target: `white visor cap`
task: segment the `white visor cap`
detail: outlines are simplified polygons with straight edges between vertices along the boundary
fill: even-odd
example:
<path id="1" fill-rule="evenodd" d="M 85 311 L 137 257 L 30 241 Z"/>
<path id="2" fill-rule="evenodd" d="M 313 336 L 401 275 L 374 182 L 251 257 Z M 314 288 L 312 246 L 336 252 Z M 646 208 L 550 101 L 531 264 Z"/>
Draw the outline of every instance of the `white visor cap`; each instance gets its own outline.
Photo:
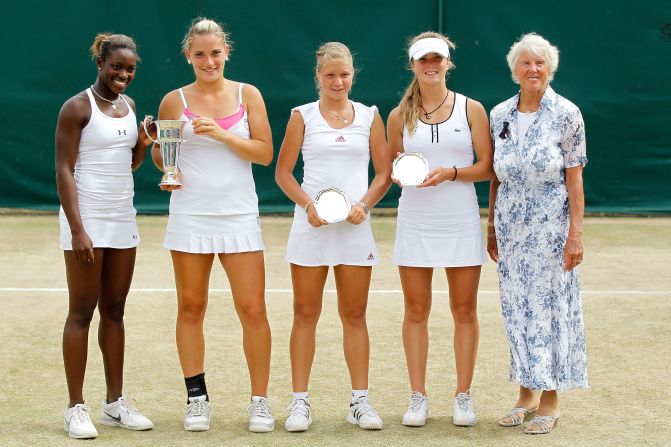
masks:
<path id="1" fill-rule="evenodd" d="M 435 53 L 447 58 L 450 56 L 448 44 L 443 39 L 437 38 L 425 38 L 417 41 L 409 48 L 408 55 L 410 60 L 416 60 L 430 53 Z"/>

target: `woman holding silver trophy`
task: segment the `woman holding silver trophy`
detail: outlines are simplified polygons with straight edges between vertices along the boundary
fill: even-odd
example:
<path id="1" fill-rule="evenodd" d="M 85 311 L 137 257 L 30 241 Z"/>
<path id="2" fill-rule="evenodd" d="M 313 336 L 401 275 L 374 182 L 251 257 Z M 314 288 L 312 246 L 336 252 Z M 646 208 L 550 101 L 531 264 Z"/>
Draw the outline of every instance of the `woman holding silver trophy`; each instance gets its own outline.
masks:
<path id="1" fill-rule="evenodd" d="M 123 319 L 126 299 L 132 279 L 139 236 L 133 203 L 134 185 L 132 172 L 140 166 L 151 142 L 144 132 L 138 133 L 134 101 L 123 93 L 135 77 L 138 56 L 135 42 L 126 35 L 100 33 L 96 37 L 90 50 L 98 68 L 96 83 L 66 101 L 61 108 L 56 129 L 56 181 L 61 204 L 59 216 L 60 230 L 60 245 L 64 252 L 69 298 L 68 314 L 63 333 L 63 356 L 70 401 L 64 413 L 64 429 L 72 438 L 95 438 L 98 434 L 83 398 L 83 385 L 87 359 L 88 336 L 91 319 L 97 306 L 100 316 L 98 339 L 102 354 L 108 395 L 102 405 L 101 424 L 135 430 L 147 430 L 153 427 L 152 423 L 122 396 L 125 335 Z"/>
<path id="2" fill-rule="evenodd" d="M 398 265 L 405 301 L 405 312 L 402 331 L 411 390 L 410 403 L 402 419 L 403 424 L 409 426 L 423 426 L 430 412 L 425 384 L 429 341 L 428 324 L 432 298 L 432 278 L 434 268 L 444 268 L 449 285 L 450 306 L 454 322 L 454 345 L 457 379 L 453 409 L 453 424 L 460 426 L 473 426 L 476 421 L 470 389 L 475 367 L 479 335 L 477 312 L 477 293 L 481 267 L 485 259 L 478 204 L 473 182 L 487 180 L 492 176 L 492 149 L 486 112 L 480 103 L 448 89 L 446 83 L 447 72 L 454 67 L 449 50 L 455 46 L 447 37 L 437 33 L 425 32 L 412 39 L 408 51 L 410 67 L 414 77 L 399 105 L 390 114 L 387 125 L 390 151 L 398 156 L 394 163 L 394 181 L 403 187 L 398 209 L 397 230 L 394 251 L 394 263 Z"/>
<path id="3" fill-rule="evenodd" d="M 224 268 L 230 283 L 234 302 L 243 330 L 243 346 L 249 369 L 252 396 L 248 409 L 250 415 L 249 430 L 256 432 L 273 431 L 274 423 L 267 400 L 271 346 L 271 335 L 265 307 L 265 268 L 257 199 L 251 164 L 269 165 L 273 157 L 272 136 L 263 99 L 256 87 L 224 78 L 224 69 L 231 50 L 227 35 L 219 24 L 211 20 L 198 18 L 194 21 L 183 41 L 183 50 L 187 63 L 193 65 L 195 82 L 166 94 L 159 108 L 159 128 L 162 120 L 180 120 L 185 122 L 178 163 L 177 184 L 162 185 L 162 189 L 171 191 L 170 210 L 164 247 L 170 250 L 174 269 L 178 303 L 176 330 L 177 348 L 188 394 L 184 422 L 186 431 L 202 431 L 210 429 L 210 405 L 204 375 L 205 344 L 203 326 L 208 299 L 209 279 L 215 255 Z M 153 146 L 152 156 L 156 165 L 163 170 L 164 164 L 159 146 Z"/>
<path id="4" fill-rule="evenodd" d="M 290 343 L 293 395 L 285 428 L 290 432 L 306 431 L 313 420 L 308 395 L 308 383 L 315 352 L 315 333 L 322 306 L 323 291 L 330 266 L 334 269 L 338 300 L 338 311 L 342 322 L 344 352 L 351 379 L 352 393 L 347 420 L 365 429 L 382 429 L 382 421 L 373 409 L 368 399 L 369 341 L 366 323 L 366 311 L 372 266 L 378 263 L 378 256 L 370 225 L 370 210 L 382 197 L 390 186 L 390 168 L 383 123 L 375 107 L 369 107 L 349 99 L 355 72 L 352 55 L 346 46 L 338 42 L 329 42 L 317 49 L 315 74 L 320 100 L 293 109 L 279 155 L 275 177 L 279 186 L 296 205 L 293 222 L 286 251 L 286 259 L 290 262 L 294 295 L 294 317 Z M 300 185 L 292 173 L 300 153 L 304 160 L 303 181 Z M 368 170 L 371 158 L 375 171 L 375 177 L 369 187 Z"/>

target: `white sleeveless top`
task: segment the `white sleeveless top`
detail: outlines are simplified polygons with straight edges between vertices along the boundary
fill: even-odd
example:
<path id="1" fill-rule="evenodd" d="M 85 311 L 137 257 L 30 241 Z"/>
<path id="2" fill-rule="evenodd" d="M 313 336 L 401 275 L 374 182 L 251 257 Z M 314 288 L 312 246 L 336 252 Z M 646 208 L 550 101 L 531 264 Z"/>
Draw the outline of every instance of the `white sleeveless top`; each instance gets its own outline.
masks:
<path id="1" fill-rule="evenodd" d="M 319 111 L 319 101 L 297 107 L 291 110 L 300 112 L 305 124 L 305 131 L 301 152 L 303 160 L 303 181 L 300 187 L 313 199 L 321 189 L 335 187 L 346 193 L 352 203 L 357 203 L 365 194 L 368 189 L 368 169 L 370 158 L 370 129 L 377 109 L 376 105 L 369 107 L 357 102 L 352 102 L 355 113 L 353 123 L 342 129 L 333 129 L 326 121 Z M 305 213 L 302 207 L 296 206 L 296 212 L 302 211 L 305 218 Z"/>
<path id="2" fill-rule="evenodd" d="M 368 190 L 368 171 L 370 159 L 370 130 L 377 110 L 375 106 L 369 107 L 357 102 L 351 102 L 355 111 L 353 122 L 343 129 L 334 129 L 326 121 L 319 110 L 319 101 L 291 109 L 301 114 L 305 124 L 304 137 L 301 152 L 303 160 L 303 180 L 301 187 L 313 200 L 321 189 L 335 187 L 346 193 L 351 203 L 358 203 Z M 310 225 L 304 209 L 296 204 L 293 222 L 286 250 L 286 259 L 291 263 L 304 266 L 321 266 L 352 265 L 371 266 L 379 263 L 377 251 L 370 224 L 370 215 L 359 226 L 343 221 L 315 228 Z"/>
<path id="3" fill-rule="evenodd" d="M 255 183 L 253 178 L 251 162 L 241 158 L 226 145 L 207 136 L 195 135 L 190 120 L 183 112 L 179 120 L 188 121 L 184 130 L 184 138 L 188 140 L 181 144 L 178 165 L 182 175 L 182 188 L 171 192 L 169 214 L 218 215 L 258 214 L 258 200 L 255 190 Z M 246 108 L 242 118 L 227 131 L 249 140 L 250 134 Z M 242 105 L 242 89 L 244 84 L 240 82 L 238 106 Z M 185 110 L 187 104 L 181 88 L 180 94 Z"/>
<path id="4" fill-rule="evenodd" d="M 436 186 L 423 188 L 403 187 L 398 207 L 397 230 L 394 251 L 394 264 L 406 266 L 429 267 L 452 267 L 478 265 L 484 264 L 484 251 L 477 198 L 473 182 L 461 182 L 458 176 L 456 181 L 447 180 Z M 403 133 L 403 146 L 405 152 L 419 152 L 428 160 L 430 170 L 439 167 L 454 167 L 461 168 L 472 166 L 474 162 L 474 153 L 467 113 L 467 97 L 455 92 L 455 102 L 450 116 L 443 122 L 436 124 L 427 124 L 418 119 L 416 131 L 410 135 L 405 127 Z"/>
<path id="5" fill-rule="evenodd" d="M 466 97 L 455 92 L 455 102 L 451 115 L 444 122 L 436 124 L 427 124 L 418 119 L 417 128 L 411 136 L 405 126 L 403 132 L 403 146 L 405 152 L 419 152 L 427 159 L 430 170 L 439 167 L 455 167 L 459 168 L 472 166 L 474 161 L 474 153 L 470 130 L 466 113 Z M 445 181 L 436 186 L 424 188 L 404 187 L 399 201 L 398 212 L 429 214 L 462 212 L 478 210 L 477 198 L 473 182 L 460 182 L 457 176 L 457 182 Z"/>
<path id="6" fill-rule="evenodd" d="M 82 129 L 74 172 L 80 216 L 85 230 L 91 239 L 94 247 L 126 248 L 136 246 L 139 241 L 135 219 L 136 211 L 133 206 L 134 184 L 131 166 L 132 160 L 132 149 L 136 144 L 138 135 L 135 113 L 122 95 L 121 97 L 129 111 L 126 116 L 118 118 L 108 116 L 100 110 L 90 89 L 86 90 L 91 106 L 91 117 L 86 126 Z M 59 213 L 61 233 L 61 248 L 71 250 L 71 238 L 70 229 L 64 212 L 61 206 Z"/>

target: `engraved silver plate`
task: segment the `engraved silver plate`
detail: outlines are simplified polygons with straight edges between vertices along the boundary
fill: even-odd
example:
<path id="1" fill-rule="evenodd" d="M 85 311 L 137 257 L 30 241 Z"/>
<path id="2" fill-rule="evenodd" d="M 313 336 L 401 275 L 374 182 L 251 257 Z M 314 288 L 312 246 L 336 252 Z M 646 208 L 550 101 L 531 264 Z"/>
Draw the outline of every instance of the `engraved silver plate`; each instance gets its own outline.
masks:
<path id="1" fill-rule="evenodd" d="M 399 155 L 393 162 L 393 176 L 404 186 L 415 186 L 423 183 L 427 176 L 429 171 L 428 161 L 419 153 L 415 152 L 407 152 Z"/>
<path id="2" fill-rule="evenodd" d="M 315 210 L 320 218 L 330 223 L 334 223 L 342 221 L 346 219 L 351 209 L 350 201 L 344 192 L 336 188 L 327 188 L 319 192 L 315 199 Z"/>

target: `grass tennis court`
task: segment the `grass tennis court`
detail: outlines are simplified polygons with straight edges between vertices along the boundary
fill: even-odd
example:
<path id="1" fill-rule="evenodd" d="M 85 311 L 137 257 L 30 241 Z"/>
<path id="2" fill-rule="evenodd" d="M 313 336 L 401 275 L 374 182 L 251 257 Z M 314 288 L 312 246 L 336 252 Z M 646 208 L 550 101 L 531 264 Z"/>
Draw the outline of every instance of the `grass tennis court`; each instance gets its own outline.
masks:
<path id="1" fill-rule="evenodd" d="M 345 422 L 350 388 L 342 351 L 340 326 L 335 306 L 335 293 L 327 292 L 317 337 L 317 348 L 310 391 L 314 422 L 307 433 L 287 433 L 283 427 L 291 390 L 288 345 L 292 316 L 289 268 L 282 256 L 291 221 L 289 217 L 262 216 L 266 249 L 266 298 L 273 342 L 270 394 L 277 427 L 270 435 L 247 432 L 248 377 L 241 344 L 241 332 L 222 267 L 214 266 L 206 325 L 206 371 L 213 410 L 210 432 L 186 433 L 181 426 L 185 392 L 174 341 L 176 303 L 170 254 L 161 247 L 167 217 L 143 216 L 138 218 L 142 240 L 138 253 L 135 276 L 126 308 L 126 350 L 125 389 L 134 404 L 156 423 L 153 431 L 139 433 L 102 426 L 98 422 L 104 390 L 102 363 L 96 340 L 97 319 L 92 325 L 85 394 L 100 436 L 89 445 L 140 446 L 227 445 L 369 445 L 451 445 L 570 446 L 583 445 L 669 445 L 668 419 L 671 415 L 671 274 L 671 218 L 586 218 L 585 223 L 585 261 L 580 269 L 588 349 L 588 370 L 592 389 L 571 391 L 560 395 L 562 413 L 557 430 L 542 437 L 524 435 L 519 428 L 503 429 L 495 421 L 514 403 L 517 387 L 508 383 L 508 352 L 500 314 L 495 267 L 491 261 L 484 265 L 479 298 L 481 340 L 473 390 L 479 424 L 473 428 L 455 428 L 451 423 L 451 397 L 455 380 L 452 350 L 452 322 L 447 301 L 445 273 L 434 273 L 434 301 L 430 324 L 431 343 L 426 381 L 432 407 L 429 421 L 424 428 L 407 428 L 399 423 L 409 396 L 401 337 L 403 307 L 397 270 L 391 263 L 395 218 L 374 215 L 373 226 L 382 262 L 373 271 L 368 317 L 371 344 L 370 398 L 386 425 L 381 432 L 366 432 Z M 61 353 L 61 337 L 67 306 L 63 257 L 58 245 L 58 220 L 56 215 L 0 215 L 0 299 L 2 306 L 0 365 L 0 445 L 56 446 L 87 443 L 68 438 L 62 427 L 62 414 L 67 398 Z M 334 290 L 331 276 L 326 289 Z"/>

